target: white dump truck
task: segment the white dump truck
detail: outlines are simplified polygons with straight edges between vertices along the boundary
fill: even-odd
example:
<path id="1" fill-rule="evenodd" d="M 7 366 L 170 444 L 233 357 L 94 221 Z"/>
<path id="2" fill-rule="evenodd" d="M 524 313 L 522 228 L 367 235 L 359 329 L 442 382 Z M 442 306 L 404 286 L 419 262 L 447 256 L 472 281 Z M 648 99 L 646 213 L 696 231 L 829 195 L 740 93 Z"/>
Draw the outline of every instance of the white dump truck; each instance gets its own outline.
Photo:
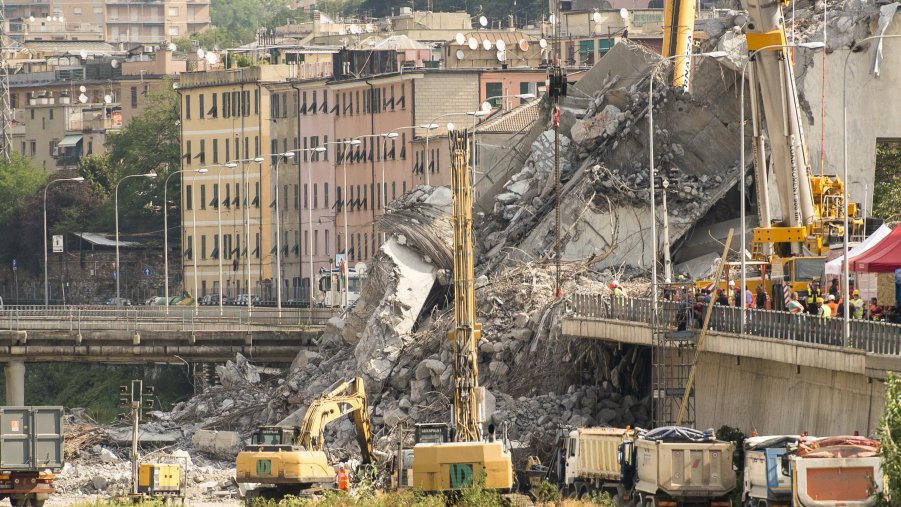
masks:
<path id="1" fill-rule="evenodd" d="M 783 467 L 783 457 L 788 451 L 788 447 L 797 444 L 800 436 L 780 435 L 773 436 L 755 436 L 748 438 L 744 441 L 744 475 L 743 505 L 750 507 L 787 507 L 791 504 L 792 486 L 790 475 Z"/>
<path id="2" fill-rule="evenodd" d="M 687 505 L 713 507 L 731 507 L 730 494 L 736 487 L 737 479 L 733 464 L 734 443 L 716 440 L 713 430 L 702 431 L 679 427 L 663 427 L 647 432 L 639 432 L 637 440 L 623 442 L 621 456 L 624 486 L 632 486 L 632 494 L 622 499 L 635 499 L 637 507 L 681 507 Z"/>
<path id="3" fill-rule="evenodd" d="M 558 445 L 558 451 L 553 464 L 553 478 L 559 490 L 567 497 L 582 498 L 598 492 L 607 492 L 613 495 L 622 495 L 627 492 L 622 483 L 619 453 L 623 442 L 634 439 L 634 430 L 628 429 L 597 427 L 574 429 L 562 435 Z"/>
<path id="4" fill-rule="evenodd" d="M 838 436 L 822 438 L 806 437 L 800 439 L 795 449 L 784 457 L 783 471 L 791 474 L 793 489 L 793 505 L 797 507 L 873 507 L 876 503 L 875 495 L 885 489 L 878 442 L 864 437 L 854 436 Z"/>

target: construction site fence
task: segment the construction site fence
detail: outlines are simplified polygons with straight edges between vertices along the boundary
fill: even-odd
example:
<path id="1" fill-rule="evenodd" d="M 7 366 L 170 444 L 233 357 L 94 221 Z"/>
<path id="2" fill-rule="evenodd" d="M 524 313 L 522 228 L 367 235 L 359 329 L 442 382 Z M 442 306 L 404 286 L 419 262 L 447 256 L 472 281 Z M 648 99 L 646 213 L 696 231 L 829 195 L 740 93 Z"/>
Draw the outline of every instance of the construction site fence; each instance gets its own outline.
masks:
<path id="1" fill-rule="evenodd" d="M 223 307 L 221 314 L 218 306 L 156 306 L 80 306 L 8 305 L 0 309 L 0 329 L 51 329 L 76 323 L 80 329 L 131 329 L 139 327 L 164 330 L 171 329 L 173 325 L 179 328 L 194 325 L 227 327 L 232 326 L 265 326 L 295 328 L 299 326 L 321 326 L 342 309 L 324 308 L 289 308 L 255 307 L 251 308 L 231 306 Z"/>
<path id="2" fill-rule="evenodd" d="M 805 313 L 795 314 L 789 312 L 749 308 L 745 310 L 744 327 L 742 331 L 742 308 L 714 304 L 709 326 L 709 330 L 723 333 L 744 334 L 767 338 L 812 344 L 855 348 L 869 353 L 887 355 L 901 355 L 901 325 L 877 321 L 850 318 L 850 333 L 846 344 L 843 331 L 844 319 L 840 317 L 826 318 Z M 652 324 L 652 301 L 648 298 L 623 298 L 611 297 L 601 294 L 573 294 L 570 298 L 570 311 L 577 317 L 607 319 Z M 697 305 L 693 302 L 685 304 L 678 301 L 659 300 L 656 325 L 660 328 L 671 330 L 684 330 L 701 329 L 708 304 Z"/>

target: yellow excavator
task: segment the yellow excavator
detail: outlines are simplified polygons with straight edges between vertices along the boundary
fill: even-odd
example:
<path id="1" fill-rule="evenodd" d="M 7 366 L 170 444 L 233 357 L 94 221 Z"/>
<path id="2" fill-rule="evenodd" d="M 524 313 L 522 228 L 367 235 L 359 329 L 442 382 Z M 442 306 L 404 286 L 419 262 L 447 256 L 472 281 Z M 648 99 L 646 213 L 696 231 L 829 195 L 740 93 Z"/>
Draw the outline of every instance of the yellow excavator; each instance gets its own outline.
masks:
<path id="1" fill-rule="evenodd" d="M 511 454 L 500 441 L 495 441 L 492 435 L 483 435 L 485 390 L 478 385 L 477 345 L 481 334 L 481 325 L 476 322 L 472 219 L 473 191 L 470 162 L 470 143 L 467 130 L 451 132 L 449 136 L 452 159 L 453 221 L 454 245 L 454 299 L 455 329 L 447 334 L 453 343 L 454 367 L 453 417 L 450 442 L 419 442 L 413 447 L 412 487 L 431 492 L 449 491 L 466 487 L 483 480 L 486 488 L 508 491 L 514 487 L 514 476 Z"/>
<path id="2" fill-rule="evenodd" d="M 260 484 L 245 495 L 247 506 L 257 497 L 277 500 L 289 495 L 297 496 L 316 488 L 331 487 L 335 484 L 336 472 L 329 464 L 323 448 L 325 427 L 330 423 L 350 413 L 356 426 L 357 441 L 362 454 L 362 461 L 365 465 L 374 461 L 368 406 L 363 379 L 359 376 L 350 381 L 341 382 L 331 388 L 309 406 L 300 426 L 283 424 L 260 427 L 253 435 L 251 441 L 236 458 L 236 482 L 246 484 Z"/>

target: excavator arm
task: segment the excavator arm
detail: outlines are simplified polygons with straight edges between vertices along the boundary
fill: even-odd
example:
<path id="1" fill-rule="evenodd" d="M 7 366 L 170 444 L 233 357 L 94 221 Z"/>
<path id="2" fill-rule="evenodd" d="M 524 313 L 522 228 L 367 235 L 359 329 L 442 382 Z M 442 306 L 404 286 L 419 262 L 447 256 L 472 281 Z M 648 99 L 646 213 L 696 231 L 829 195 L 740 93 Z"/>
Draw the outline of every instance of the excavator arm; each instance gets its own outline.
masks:
<path id="1" fill-rule="evenodd" d="M 361 377 L 357 376 L 354 380 L 342 382 L 316 400 L 308 407 L 300 429 L 297 444 L 308 450 L 322 451 L 323 445 L 323 433 L 327 425 L 345 415 L 352 414 L 356 429 L 357 440 L 360 447 L 364 464 L 375 460 L 371 440 L 371 427 L 364 383 Z"/>

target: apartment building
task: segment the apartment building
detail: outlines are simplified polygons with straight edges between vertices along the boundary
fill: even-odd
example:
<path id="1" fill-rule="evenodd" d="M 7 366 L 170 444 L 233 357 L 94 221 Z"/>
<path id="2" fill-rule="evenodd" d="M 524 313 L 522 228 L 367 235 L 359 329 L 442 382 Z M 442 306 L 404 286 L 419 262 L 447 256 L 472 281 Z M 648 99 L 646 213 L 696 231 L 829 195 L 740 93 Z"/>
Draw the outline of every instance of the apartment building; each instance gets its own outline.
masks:
<path id="1" fill-rule="evenodd" d="M 270 205 L 273 201 L 272 176 L 274 161 L 270 151 L 273 129 L 271 114 L 275 99 L 269 84 L 283 82 L 292 77 L 293 67 L 284 65 L 269 65 L 242 69 L 184 73 L 178 86 L 182 107 L 182 172 L 181 184 L 184 257 L 184 287 L 192 292 L 196 278 L 199 296 L 217 293 L 221 284 L 224 293 L 230 297 L 250 292 L 268 298 L 274 293 L 273 264 L 275 256 Z M 198 173 L 198 169 L 207 169 L 205 174 Z"/>
<path id="2" fill-rule="evenodd" d="M 113 43 L 146 44 L 172 40 L 205 30 L 210 27 L 210 0 L 20 0 L 5 3 L 4 12 L 9 24 L 9 35 L 16 40 L 60 41 L 65 40 L 102 40 Z"/>

